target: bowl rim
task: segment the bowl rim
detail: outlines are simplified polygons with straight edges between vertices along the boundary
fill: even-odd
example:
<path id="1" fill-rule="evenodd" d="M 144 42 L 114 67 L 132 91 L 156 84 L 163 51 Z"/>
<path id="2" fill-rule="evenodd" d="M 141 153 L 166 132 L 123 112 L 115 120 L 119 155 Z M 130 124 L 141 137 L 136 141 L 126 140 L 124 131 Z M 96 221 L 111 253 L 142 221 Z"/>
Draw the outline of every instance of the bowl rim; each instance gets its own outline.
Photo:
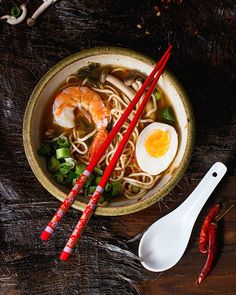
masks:
<path id="1" fill-rule="evenodd" d="M 157 63 L 153 59 L 143 54 L 127 48 L 117 47 L 94 47 L 96 48 L 85 49 L 66 58 L 60 61 L 49 70 L 39 81 L 33 91 L 29 99 L 25 112 L 23 122 L 23 143 L 26 156 L 29 164 L 34 174 L 40 183 L 44 186 L 47 191 L 61 201 L 65 199 L 66 195 L 50 181 L 38 164 L 31 143 L 31 136 L 30 129 L 33 109 L 38 97 L 43 90 L 54 76 L 64 68 L 80 59 L 96 55 L 117 54 L 135 58 L 149 65 L 153 66 Z M 188 129 L 189 129 L 186 146 L 182 160 L 175 173 L 162 188 L 148 198 L 140 201 L 141 202 L 120 207 L 97 207 L 95 211 L 95 215 L 110 216 L 117 216 L 124 215 L 140 211 L 152 205 L 166 196 L 180 180 L 186 170 L 191 159 L 195 141 L 195 120 L 193 110 L 187 94 L 178 80 L 170 71 L 166 70 L 164 71 L 165 76 L 176 90 L 179 95 L 181 94 L 181 98 L 188 120 Z M 85 210 L 86 204 L 79 201 L 75 201 L 72 207 L 81 211 Z"/>

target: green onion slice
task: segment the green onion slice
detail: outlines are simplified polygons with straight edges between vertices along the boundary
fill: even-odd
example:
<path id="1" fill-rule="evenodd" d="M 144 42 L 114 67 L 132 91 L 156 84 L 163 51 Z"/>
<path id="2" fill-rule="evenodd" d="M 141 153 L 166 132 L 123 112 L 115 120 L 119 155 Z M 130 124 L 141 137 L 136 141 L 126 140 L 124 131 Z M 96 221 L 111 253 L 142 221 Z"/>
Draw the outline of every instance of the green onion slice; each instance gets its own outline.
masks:
<path id="1" fill-rule="evenodd" d="M 99 167 L 95 167 L 94 169 L 94 173 L 100 176 L 104 175 L 103 174 L 103 172 Z"/>
<path id="2" fill-rule="evenodd" d="M 112 185 L 112 189 L 111 194 L 112 196 L 116 196 L 120 194 L 122 189 L 121 183 L 117 181 L 118 182 L 113 182 Z"/>
<path id="3" fill-rule="evenodd" d="M 75 160 L 71 157 L 67 158 L 64 159 L 64 160 L 69 163 L 71 164 L 72 168 L 72 170 L 75 166 Z"/>
<path id="4" fill-rule="evenodd" d="M 169 107 L 165 107 L 161 112 L 161 118 L 166 121 L 173 123 L 176 121 L 176 120 L 170 108 Z"/>
<path id="5" fill-rule="evenodd" d="M 58 171 L 58 170 L 60 166 L 60 161 L 58 160 L 53 156 L 53 158 L 52 156 L 48 162 L 48 170 L 53 173 L 57 171 Z"/>
<path id="6" fill-rule="evenodd" d="M 95 181 L 95 176 L 92 174 L 91 174 L 86 182 L 85 181 L 84 188 L 87 188 L 91 185 L 93 184 L 91 183 Z"/>
<path id="7" fill-rule="evenodd" d="M 104 195 L 103 194 L 100 198 L 98 203 L 100 204 L 104 202 L 105 200 L 106 202 L 106 199 Z"/>
<path id="8" fill-rule="evenodd" d="M 60 184 L 64 184 L 65 183 L 65 179 L 64 175 L 61 174 L 60 171 L 58 171 L 53 175 L 55 176 L 53 176 L 57 183 L 58 182 Z"/>
<path id="9" fill-rule="evenodd" d="M 96 185 L 98 185 L 102 177 L 96 177 L 95 181 Z"/>
<path id="10" fill-rule="evenodd" d="M 70 149 L 68 148 L 60 148 L 56 150 L 56 158 L 58 159 L 62 159 L 70 157 Z"/>
<path id="11" fill-rule="evenodd" d="M 84 164 L 78 164 L 77 166 L 76 164 L 75 173 L 78 175 L 76 176 L 81 176 L 81 174 L 82 174 L 86 167 Z"/>
<path id="12" fill-rule="evenodd" d="M 96 186 L 90 186 L 88 189 L 88 191 L 90 195 L 94 193 L 96 189 Z"/>
<path id="13" fill-rule="evenodd" d="M 107 183 L 105 187 L 105 191 L 107 192 L 111 191 L 111 190 L 113 186 L 111 183 Z"/>
<path id="14" fill-rule="evenodd" d="M 58 138 L 56 142 L 57 142 L 59 148 L 68 148 L 70 147 L 70 143 L 66 136 L 62 136 Z"/>
<path id="15" fill-rule="evenodd" d="M 78 176 L 77 178 L 73 178 L 72 183 L 73 187 L 75 185 L 78 179 Z"/>
<path id="16" fill-rule="evenodd" d="M 154 95 L 156 99 L 156 100 L 160 100 L 162 96 L 161 92 L 159 91 L 161 90 L 156 90 L 154 93 Z"/>
<path id="17" fill-rule="evenodd" d="M 77 179 L 77 175 L 74 171 L 70 171 L 70 172 L 67 179 L 67 183 L 69 184 L 73 184 L 74 178 L 76 183 Z"/>
<path id="18" fill-rule="evenodd" d="M 60 173 L 64 175 L 68 174 L 68 172 L 69 174 L 72 168 L 72 164 L 69 162 L 63 162 L 65 163 L 61 163 L 59 169 Z"/>
<path id="19" fill-rule="evenodd" d="M 96 190 L 96 186 L 91 186 L 87 188 L 84 193 L 86 197 L 91 197 L 95 191 Z"/>

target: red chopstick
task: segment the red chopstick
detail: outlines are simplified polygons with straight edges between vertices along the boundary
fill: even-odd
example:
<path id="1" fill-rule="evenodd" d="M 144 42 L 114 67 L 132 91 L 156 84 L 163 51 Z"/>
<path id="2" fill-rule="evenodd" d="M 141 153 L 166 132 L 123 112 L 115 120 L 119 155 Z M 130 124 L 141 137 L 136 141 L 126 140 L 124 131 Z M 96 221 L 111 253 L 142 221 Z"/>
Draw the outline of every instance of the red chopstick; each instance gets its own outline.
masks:
<path id="1" fill-rule="evenodd" d="M 47 241 L 50 237 L 53 232 L 68 210 L 70 206 L 74 201 L 76 197 L 91 174 L 102 156 L 112 141 L 115 136 L 123 125 L 126 120 L 136 105 L 139 101 L 147 87 L 150 83 L 170 52 L 172 47 L 173 46 L 169 46 L 165 53 L 155 67 L 142 86 L 128 106 L 109 134 L 104 142 L 82 174 L 74 186 L 50 221 L 45 229 L 40 236 L 41 240 Z"/>
<path id="2" fill-rule="evenodd" d="M 146 104 L 152 93 L 160 76 L 161 75 L 168 60 L 170 56 L 170 53 L 168 53 L 163 62 L 157 74 L 145 95 L 145 96 L 140 105 L 124 136 L 119 145 L 109 164 L 105 170 L 103 175 L 94 193 L 84 211 L 67 243 L 60 255 L 60 259 L 66 261 L 68 259 L 74 248 L 92 214 L 95 209 L 98 202 L 110 177 L 110 176 L 116 165 L 128 141 L 128 140 L 132 133 L 138 121 L 141 116 Z"/>

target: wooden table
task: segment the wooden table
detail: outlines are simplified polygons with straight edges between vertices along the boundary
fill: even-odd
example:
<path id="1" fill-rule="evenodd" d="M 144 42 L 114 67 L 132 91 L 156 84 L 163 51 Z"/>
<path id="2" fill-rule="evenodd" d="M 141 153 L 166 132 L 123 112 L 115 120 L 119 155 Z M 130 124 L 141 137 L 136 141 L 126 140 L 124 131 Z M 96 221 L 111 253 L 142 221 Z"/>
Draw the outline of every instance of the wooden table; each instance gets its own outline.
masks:
<path id="1" fill-rule="evenodd" d="M 219 228 L 220 255 L 212 272 L 202 285 L 196 287 L 194 283 L 205 261 L 206 257 L 198 252 L 198 237 L 201 224 L 211 205 L 219 198 L 225 198 L 231 203 L 235 203 L 236 179 L 235 168 L 236 126 L 235 53 L 235 4 L 234 0 L 220 1 L 211 1 L 199 0 L 185 1 L 181 4 L 170 3 L 166 9 L 162 6 L 161 16 L 153 7 L 161 1 L 112 1 L 60 0 L 39 18 L 35 27 L 28 27 L 25 22 L 14 27 L 1 22 L 0 35 L 0 121 L 0 159 L 1 163 L 0 176 L 1 209 L 0 216 L 0 295 L 14 294 L 61 295 L 87 294 L 94 295 L 145 294 L 149 295 L 164 294 L 235 294 L 236 286 L 236 207 L 225 217 Z M 172 192 L 161 202 L 141 212 L 121 217 L 107 218 L 93 216 L 80 242 L 77 252 L 68 263 L 59 262 L 58 256 L 79 215 L 79 211 L 71 210 L 48 244 L 39 240 L 39 235 L 59 204 L 38 182 L 29 167 L 24 154 L 22 142 L 22 121 L 26 105 L 31 92 L 41 77 L 56 63 L 69 55 L 86 48 L 108 45 L 128 47 L 142 52 L 154 58 L 158 57 L 170 41 L 174 46 L 174 54 L 169 64 L 169 68 L 180 80 L 189 94 L 196 115 L 196 144 L 191 163 L 184 177 Z M 204 207 L 195 225 L 191 239 L 185 254 L 178 264 L 167 272 L 160 274 L 146 271 L 131 253 L 137 253 L 138 243 L 126 244 L 127 240 L 146 228 L 158 218 L 169 212 L 181 203 L 195 187 L 211 165 L 217 161 L 223 161 L 229 168 L 227 175 Z M 13 4 L 24 2 L 2 0 L 2 5 L 7 13 Z M 29 1 L 29 16 L 42 1 Z"/>

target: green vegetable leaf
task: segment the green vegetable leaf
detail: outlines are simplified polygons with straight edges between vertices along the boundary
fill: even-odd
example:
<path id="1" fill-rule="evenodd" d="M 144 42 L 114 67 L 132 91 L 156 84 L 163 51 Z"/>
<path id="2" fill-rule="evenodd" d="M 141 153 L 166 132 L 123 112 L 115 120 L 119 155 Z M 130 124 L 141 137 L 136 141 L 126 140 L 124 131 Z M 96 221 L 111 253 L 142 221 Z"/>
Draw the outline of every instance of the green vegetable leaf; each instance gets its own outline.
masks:
<path id="1" fill-rule="evenodd" d="M 93 62 L 89 64 L 89 65 L 82 68 L 77 71 L 77 75 L 80 77 L 87 77 L 90 73 L 94 71 L 100 67 L 100 63 L 95 63 Z"/>

